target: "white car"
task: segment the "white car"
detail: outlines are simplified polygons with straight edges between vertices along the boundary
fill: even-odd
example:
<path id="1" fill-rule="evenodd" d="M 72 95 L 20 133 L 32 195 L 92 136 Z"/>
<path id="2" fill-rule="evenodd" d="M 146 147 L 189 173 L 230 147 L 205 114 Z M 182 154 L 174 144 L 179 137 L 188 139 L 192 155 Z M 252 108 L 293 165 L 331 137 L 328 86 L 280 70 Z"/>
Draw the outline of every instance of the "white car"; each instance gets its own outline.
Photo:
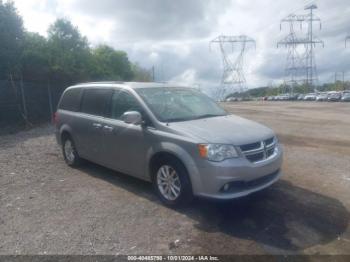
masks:
<path id="1" fill-rule="evenodd" d="M 308 94 L 307 94 L 304 96 L 304 100 L 307 101 L 315 101 L 316 100 L 316 96 L 318 96 L 314 93 L 310 93 Z"/>
<path id="2" fill-rule="evenodd" d="M 318 95 L 317 94 L 316 101 L 327 101 L 328 97 L 328 94 L 324 93 L 322 93 Z"/>

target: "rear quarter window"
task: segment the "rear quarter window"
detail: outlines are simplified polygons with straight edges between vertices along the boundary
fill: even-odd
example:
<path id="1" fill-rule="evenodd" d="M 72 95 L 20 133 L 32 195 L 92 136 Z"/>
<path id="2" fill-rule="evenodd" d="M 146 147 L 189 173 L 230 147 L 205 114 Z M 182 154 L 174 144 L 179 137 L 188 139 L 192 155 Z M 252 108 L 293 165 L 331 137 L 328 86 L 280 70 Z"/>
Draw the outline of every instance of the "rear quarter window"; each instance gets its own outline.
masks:
<path id="1" fill-rule="evenodd" d="M 58 107 L 60 109 L 72 111 L 78 111 L 79 109 L 81 93 L 81 88 L 72 88 L 74 89 L 70 89 L 65 92 L 64 93 L 62 98 Z"/>

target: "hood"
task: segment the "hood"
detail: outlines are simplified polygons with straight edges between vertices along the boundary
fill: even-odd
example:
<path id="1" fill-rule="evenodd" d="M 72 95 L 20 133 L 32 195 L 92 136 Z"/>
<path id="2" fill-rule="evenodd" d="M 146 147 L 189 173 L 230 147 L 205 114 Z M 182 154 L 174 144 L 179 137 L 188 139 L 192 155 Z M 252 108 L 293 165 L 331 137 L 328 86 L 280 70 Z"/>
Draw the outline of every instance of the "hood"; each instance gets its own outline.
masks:
<path id="1" fill-rule="evenodd" d="M 213 117 L 202 119 L 188 121 L 168 123 L 170 128 L 177 133 L 187 136 L 196 137 L 206 143 L 217 143 L 239 145 L 251 143 L 272 137 L 275 134 L 272 130 L 258 123 L 233 115 L 229 115 L 227 116 Z"/>

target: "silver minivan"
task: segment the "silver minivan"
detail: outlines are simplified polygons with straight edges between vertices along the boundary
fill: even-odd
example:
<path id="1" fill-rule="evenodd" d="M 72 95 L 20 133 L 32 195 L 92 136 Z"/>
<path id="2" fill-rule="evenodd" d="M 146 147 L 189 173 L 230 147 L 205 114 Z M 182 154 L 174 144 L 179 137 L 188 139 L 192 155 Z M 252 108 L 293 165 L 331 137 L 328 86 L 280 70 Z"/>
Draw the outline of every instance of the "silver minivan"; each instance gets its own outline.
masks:
<path id="1" fill-rule="evenodd" d="M 260 124 L 228 113 L 211 99 L 196 89 L 161 83 L 96 82 L 76 85 L 66 89 L 62 96 L 55 114 L 56 135 L 58 143 L 62 146 L 63 157 L 68 165 L 74 167 L 82 163 L 83 159 L 91 161 L 112 169 L 153 183 L 155 189 L 161 200 L 168 205 L 176 205 L 187 202 L 194 196 L 198 196 L 217 199 L 231 199 L 244 196 L 263 189 L 277 181 L 281 175 L 282 149 L 273 131 Z"/>

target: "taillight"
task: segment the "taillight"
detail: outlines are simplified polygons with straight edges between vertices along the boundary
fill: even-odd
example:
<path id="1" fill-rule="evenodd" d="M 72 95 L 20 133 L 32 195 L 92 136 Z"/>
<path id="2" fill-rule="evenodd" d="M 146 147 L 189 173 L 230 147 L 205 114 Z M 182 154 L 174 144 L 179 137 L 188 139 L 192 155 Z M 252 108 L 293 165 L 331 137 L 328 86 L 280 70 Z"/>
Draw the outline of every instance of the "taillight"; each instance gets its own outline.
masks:
<path id="1" fill-rule="evenodd" d="M 56 111 L 53 115 L 53 124 L 57 125 L 58 123 L 59 117 L 58 119 L 58 114 Z"/>

